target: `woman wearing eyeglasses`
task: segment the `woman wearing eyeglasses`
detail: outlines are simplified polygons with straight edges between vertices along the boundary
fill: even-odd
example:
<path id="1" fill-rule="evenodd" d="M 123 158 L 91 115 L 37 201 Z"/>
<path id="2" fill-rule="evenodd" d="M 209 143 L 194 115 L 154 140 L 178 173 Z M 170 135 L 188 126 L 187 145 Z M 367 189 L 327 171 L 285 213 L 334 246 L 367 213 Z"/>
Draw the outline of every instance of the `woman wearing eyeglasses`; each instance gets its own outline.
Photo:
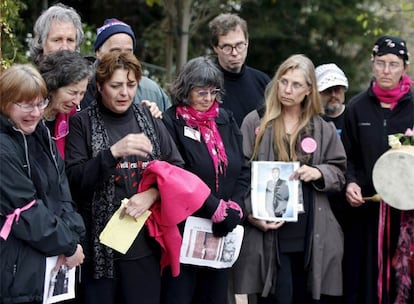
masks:
<path id="1" fill-rule="evenodd" d="M 407 74 L 407 70 L 409 62 L 409 53 L 405 41 L 399 37 L 389 36 L 383 36 L 376 41 L 372 50 L 372 66 L 373 78 L 368 88 L 350 100 L 342 134 L 342 138 L 348 157 L 348 164 L 346 194 L 346 199 L 352 207 L 348 228 L 345 232 L 345 265 L 348 270 L 345 282 L 346 292 L 346 303 L 412 303 L 413 296 L 408 300 L 404 294 L 408 294 L 404 287 L 407 281 L 402 267 L 398 264 L 399 272 L 396 274 L 391 264 L 396 250 L 400 227 L 401 211 L 391 207 L 383 202 L 364 201 L 364 197 L 372 196 L 377 193 L 372 183 L 372 171 L 375 163 L 380 156 L 389 149 L 388 138 L 390 134 L 403 133 L 414 125 L 414 101 L 413 92 L 411 88 L 412 82 Z M 397 290 L 397 280 L 402 288 Z M 398 293 L 399 301 L 395 302 Z"/>
<path id="2" fill-rule="evenodd" d="M 310 59 L 303 55 L 293 55 L 280 64 L 266 92 L 266 107 L 264 112 L 253 111 L 247 115 L 241 127 L 245 157 L 253 161 L 269 161 L 300 162 L 300 167 L 289 177 L 300 181 L 299 194 L 303 199 L 303 211 L 299 213 L 297 222 L 270 222 L 254 218 L 251 213 L 250 199 L 245 201 L 248 214 L 248 224 L 245 228 L 245 238 L 239 258 L 234 267 L 234 283 L 236 293 L 258 294 L 258 303 L 310 303 L 321 300 L 339 303 L 336 296 L 342 296 L 342 272 L 343 238 L 342 231 L 330 207 L 326 192 L 339 191 L 345 183 L 346 155 L 334 125 L 326 122 L 321 118 L 322 106 L 318 92 L 314 66 Z"/>
<path id="3" fill-rule="evenodd" d="M 230 112 L 219 107 L 220 100 L 223 93 L 223 75 L 212 61 L 205 57 L 198 57 L 189 61 L 182 69 L 176 79 L 169 88 L 173 106 L 165 112 L 163 120 L 175 142 L 185 162 L 184 168 L 200 177 L 210 187 L 212 196 L 194 215 L 203 218 L 212 219 L 213 223 L 212 229 L 215 236 L 221 237 L 232 231 L 241 220 L 244 195 L 249 185 L 249 169 L 244 164 L 244 159 L 242 151 L 242 136 L 235 120 Z M 218 269 L 181 264 L 179 277 L 173 277 L 169 268 L 164 271 L 162 280 L 162 303 L 188 304 L 193 303 L 227 303 L 227 286 L 229 269 Z"/>
<path id="4" fill-rule="evenodd" d="M 29 64 L 23 65 L 16 64 L 4 71 L 0 76 L 0 191 L 0 227 L 1 251 L 0 255 L 1 273 L 1 303 L 42 303 L 44 282 L 46 261 L 47 256 L 60 256 L 57 267 L 64 263 L 70 268 L 77 266 L 83 262 L 84 257 L 82 248 L 79 244 L 85 230 L 84 224 L 80 215 L 74 211 L 72 200 L 63 162 L 60 157 L 47 129 L 42 120 L 44 111 L 48 104 L 46 84 L 37 70 Z"/>

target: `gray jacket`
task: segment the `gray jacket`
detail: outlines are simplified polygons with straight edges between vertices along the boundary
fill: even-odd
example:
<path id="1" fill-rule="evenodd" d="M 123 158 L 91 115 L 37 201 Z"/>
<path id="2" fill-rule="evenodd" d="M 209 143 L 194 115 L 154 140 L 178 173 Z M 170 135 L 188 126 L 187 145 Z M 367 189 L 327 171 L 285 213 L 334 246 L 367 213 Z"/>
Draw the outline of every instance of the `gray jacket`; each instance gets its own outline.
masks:
<path id="1" fill-rule="evenodd" d="M 331 209 L 326 193 L 333 191 L 338 191 L 345 185 L 346 156 L 343 146 L 333 124 L 325 122 L 321 117 L 313 117 L 314 129 L 313 137 L 318 145 L 313 157 L 312 165 L 320 170 L 323 176 L 323 183 L 313 184 L 314 205 L 313 226 L 310 245 L 306 250 L 310 257 L 309 286 L 314 299 L 320 299 L 321 294 L 336 296 L 342 295 L 342 269 L 343 245 L 343 233 Z M 247 224 L 243 243 L 239 258 L 233 268 L 233 276 L 235 293 L 245 293 L 252 294 L 257 293 L 267 296 L 272 289 L 272 283 L 277 271 L 277 231 L 263 232 L 249 224 Z M 245 157 L 250 158 L 253 152 L 256 130 L 260 123 L 260 119 L 256 110 L 246 116 L 241 128 L 243 136 L 243 146 Z M 273 140 L 273 133 L 272 128 L 268 128 L 264 135 L 260 146 L 257 161 L 274 161 Z M 245 201 L 247 211 L 251 214 L 251 204 L 249 195 Z"/>

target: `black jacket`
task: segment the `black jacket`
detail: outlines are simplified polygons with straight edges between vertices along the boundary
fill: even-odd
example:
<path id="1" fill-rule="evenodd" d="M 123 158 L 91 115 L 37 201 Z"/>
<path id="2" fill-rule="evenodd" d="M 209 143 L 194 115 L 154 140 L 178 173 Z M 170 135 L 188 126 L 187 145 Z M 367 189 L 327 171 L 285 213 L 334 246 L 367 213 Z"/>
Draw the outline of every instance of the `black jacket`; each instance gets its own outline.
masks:
<path id="1" fill-rule="evenodd" d="M 377 159 L 386 151 L 390 148 L 388 142 L 388 135 L 398 133 L 404 133 L 407 128 L 412 128 L 414 121 L 414 97 L 411 91 L 402 97 L 395 108 L 390 112 L 388 118 L 385 113 L 390 110 L 384 110 L 381 106 L 379 101 L 372 91 L 370 86 L 370 88 L 355 96 L 349 101 L 346 112 L 344 125 L 341 136 L 347 154 L 348 162 L 346 177 L 348 183 L 355 182 L 361 186 L 364 196 L 369 196 L 373 195 L 375 191 L 372 182 L 372 170 Z"/>
<path id="2" fill-rule="evenodd" d="M 375 163 L 380 156 L 390 148 L 388 142 L 388 135 L 398 133 L 404 133 L 407 128 L 412 128 L 414 123 L 414 99 L 412 91 L 404 95 L 393 110 L 382 108 L 379 101 L 372 91 L 371 87 L 352 98 L 348 104 L 345 114 L 345 121 L 341 136 L 347 155 L 348 169 L 346 175 L 347 183 L 356 182 L 361 188 L 362 196 L 371 196 L 376 193 L 372 180 L 372 173 Z M 348 209 L 345 227 L 345 242 L 349 248 L 358 248 L 358 250 L 346 250 L 344 258 L 345 266 L 348 271 L 344 284 L 348 289 L 345 294 L 352 303 L 362 303 L 367 304 L 378 303 L 377 291 L 378 263 L 378 230 L 380 203 L 367 201 L 359 207 Z M 400 219 L 401 213 L 398 209 L 390 208 L 386 218 L 389 217 L 387 242 L 389 247 L 386 254 L 392 258 L 396 249 L 400 227 Z M 394 268 L 391 268 L 390 281 L 390 292 L 391 298 L 383 301 L 391 303 L 396 289 Z"/>
<path id="3" fill-rule="evenodd" d="M 7 240 L 0 239 L 0 253 L 1 275 L 0 303 L 17 303 L 35 301 L 42 301 L 43 293 L 46 257 L 63 254 L 69 257 L 75 253 L 76 247 L 85 231 L 84 224 L 79 214 L 75 212 L 63 163 L 45 125 L 41 121 L 33 134 L 26 136 L 14 127 L 4 115 L 0 114 L 0 228 L 4 223 L 7 215 L 35 200 L 35 204 L 26 211 L 21 212 L 20 217 L 13 225 Z"/>

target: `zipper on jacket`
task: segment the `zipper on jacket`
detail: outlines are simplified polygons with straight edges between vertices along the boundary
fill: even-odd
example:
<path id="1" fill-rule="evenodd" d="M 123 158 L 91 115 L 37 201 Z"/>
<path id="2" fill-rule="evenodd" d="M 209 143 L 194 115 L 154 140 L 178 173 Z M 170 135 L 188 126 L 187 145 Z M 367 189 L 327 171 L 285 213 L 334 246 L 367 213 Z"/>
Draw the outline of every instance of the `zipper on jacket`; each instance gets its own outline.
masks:
<path id="1" fill-rule="evenodd" d="M 53 163 L 54 163 L 56 171 L 57 171 L 58 181 L 60 185 L 61 181 L 61 177 L 58 164 L 57 159 L 58 156 L 56 154 L 60 152 L 55 153 L 55 151 L 53 148 L 53 140 L 51 137 L 51 133 L 49 129 L 46 125 L 43 119 L 42 121 L 38 123 L 42 123 L 44 128 L 45 128 L 48 136 L 49 150 L 49 151 L 51 154 Z"/>

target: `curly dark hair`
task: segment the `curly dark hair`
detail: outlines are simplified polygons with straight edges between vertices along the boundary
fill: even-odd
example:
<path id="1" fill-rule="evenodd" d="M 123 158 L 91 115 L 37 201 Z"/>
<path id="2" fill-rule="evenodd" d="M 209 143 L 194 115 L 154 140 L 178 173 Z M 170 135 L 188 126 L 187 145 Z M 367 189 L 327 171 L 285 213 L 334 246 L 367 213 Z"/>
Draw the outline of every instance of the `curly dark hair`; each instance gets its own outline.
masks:
<path id="1" fill-rule="evenodd" d="M 188 95 L 192 88 L 197 87 L 204 87 L 211 86 L 220 89 L 220 93 L 216 95 L 216 100 L 220 101 L 224 91 L 223 87 L 224 85 L 223 74 L 211 60 L 207 57 L 201 57 L 197 57 L 190 60 L 184 65 L 176 79 L 168 88 L 169 94 L 170 92 L 172 104 L 176 105 L 181 104 L 187 104 Z"/>

